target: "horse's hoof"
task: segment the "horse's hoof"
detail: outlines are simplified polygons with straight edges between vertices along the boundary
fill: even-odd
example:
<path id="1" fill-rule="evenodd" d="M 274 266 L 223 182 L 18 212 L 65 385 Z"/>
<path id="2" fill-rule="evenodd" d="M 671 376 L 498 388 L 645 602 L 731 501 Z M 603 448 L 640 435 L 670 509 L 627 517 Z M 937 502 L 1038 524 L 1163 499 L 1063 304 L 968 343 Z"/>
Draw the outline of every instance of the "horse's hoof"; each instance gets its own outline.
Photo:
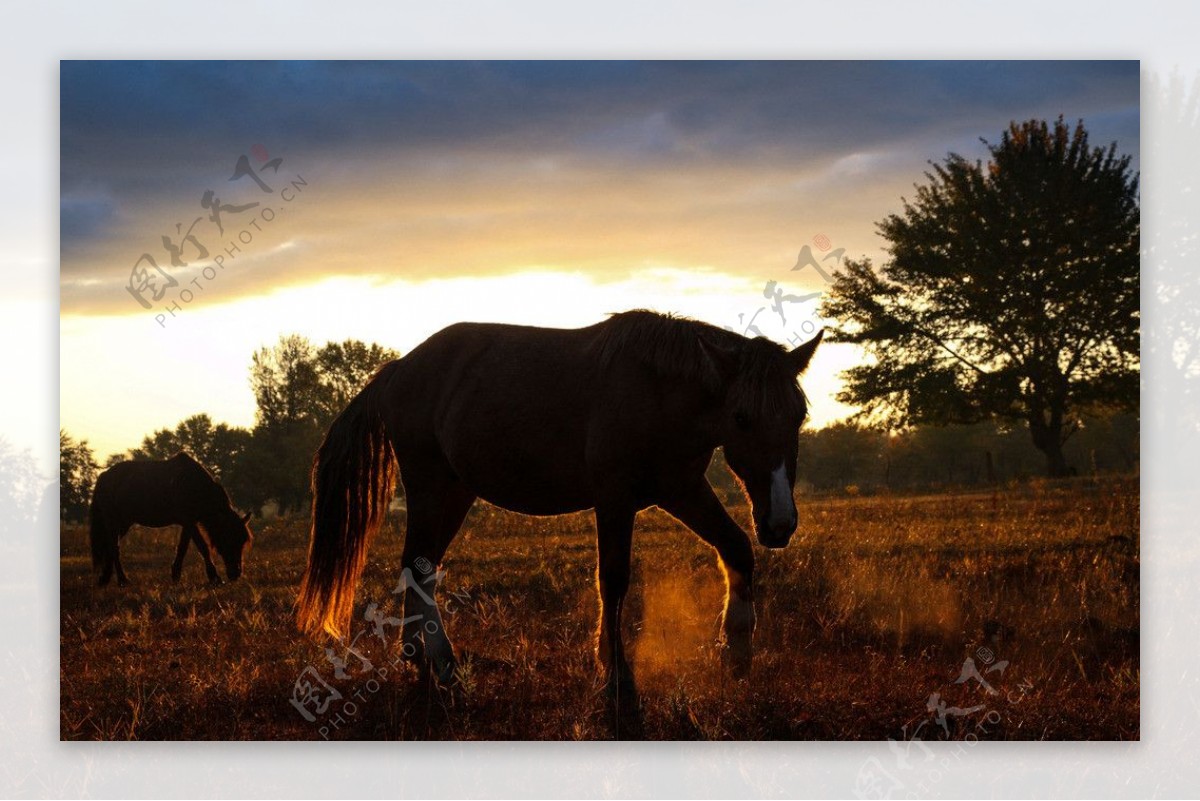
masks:
<path id="1" fill-rule="evenodd" d="M 439 661 L 435 660 L 430 666 L 433 673 L 437 678 L 438 683 L 444 686 L 452 686 L 458 684 L 458 665 L 456 660 L 443 660 Z"/>
<path id="2" fill-rule="evenodd" d="M 117 583 L 119 587 L 124 587 L 129 586 L 130 583 L 128 579 L 118 579 Z"/>
<path id="3" fill-rule="evenodd" d="M 748 650 L 726 646 L 722 652 L 724 664 L 734 679 L 744 679 L 749 675 L 752 664 L 752 653 Z"/>
<path id="4" fill-rule="evenodd" d="M 631 671 L 626 670 L 616 674 L 610 673 L 604 684 L 604 693 L 607 698 L 614 701 L 620 699 L 635 699 L 637 695 L 636 685 Z"/>
<path id="5" fill-rule="evenodd" d="M 425 659 L 424 649 L 419 642 L 410 642 L 402 644 L 400 651 L 403 661 L 415 667 L 423 669 L 428 665 L 428 660 Z"/>
<path id="6" fill-rule="evenodd" d="M 179 583 L 181 579 L 181 574 L 173 572 L 171 575 L 172 582 Z"/>
<path id="7" fill-rule="evenodd" d="M 211 586 L 220 586 L 225 583 L 219 576 L 212 576 L 208 578 L 208 584 Z"/>

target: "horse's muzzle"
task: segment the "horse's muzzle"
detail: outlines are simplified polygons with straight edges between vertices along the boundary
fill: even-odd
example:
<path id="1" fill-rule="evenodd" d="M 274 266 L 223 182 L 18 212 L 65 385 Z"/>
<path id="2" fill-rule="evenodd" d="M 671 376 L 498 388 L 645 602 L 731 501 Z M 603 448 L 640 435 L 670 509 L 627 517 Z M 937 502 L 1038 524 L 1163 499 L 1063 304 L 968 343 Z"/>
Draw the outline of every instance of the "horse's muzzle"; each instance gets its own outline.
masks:
<path id="1" fill-rule="evenodd" d="M 787 546 L 797 526 L 797 519 L 794 515 L 788 519 L 773 522 L 765 521 L 758 521 L 756 525 L 759 542 L 766 548 L 779 549 Z"/>

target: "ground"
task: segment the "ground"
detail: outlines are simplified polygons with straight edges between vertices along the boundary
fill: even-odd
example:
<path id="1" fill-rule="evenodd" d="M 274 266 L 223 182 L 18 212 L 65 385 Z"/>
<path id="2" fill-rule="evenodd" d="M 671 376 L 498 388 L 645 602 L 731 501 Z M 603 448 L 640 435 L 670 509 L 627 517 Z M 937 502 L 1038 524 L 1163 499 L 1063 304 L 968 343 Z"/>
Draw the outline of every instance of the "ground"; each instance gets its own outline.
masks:
<path id="1" fill-rule="evenodd" d="M 381 639 L 363 614 L 400 617 L 396 601 L 403 518 L 391 519 L 375 541 L 356 603 L 354 654 L 335 643 L 305 639 L 294 628 L 292 609 L 307 555 L 307 520 L 255 522 L 256 539 L 242 580 L 209 588 L 197 553 L 190 553 L 179 585 L 169 577 L 177 530 L 132 530 L 121 549 L 132 586 L 97 588 L 83 527 L 63 527 L 61 551 L 61 737 L 65 739 L 898 739 L 1137 739 L 1139 735 L 1139 518 L 1137 477 L 1023 483 L 987 492 L 799 498 L 800 528 L 786 551 L 758 549 L 756 658 L 750 677 L 736 681 L 724 670 L 716 643 L 724 585 L 712 551 L 658 509 L 641 513 L 635 537 L 634 580 L 624 623 L 641 699 L 625 699 L 618 714 L 597 685 L 592 649 L 598 609 L 591 514 L 531 519 L 478 503 L 444 563 L 445 624 L 462 657 L 461 681 L 441 688 L 399 659 L 394 629 L 383 623 Z M 735 518 L 748 523 L 748 509 L 734 506 Z"/>

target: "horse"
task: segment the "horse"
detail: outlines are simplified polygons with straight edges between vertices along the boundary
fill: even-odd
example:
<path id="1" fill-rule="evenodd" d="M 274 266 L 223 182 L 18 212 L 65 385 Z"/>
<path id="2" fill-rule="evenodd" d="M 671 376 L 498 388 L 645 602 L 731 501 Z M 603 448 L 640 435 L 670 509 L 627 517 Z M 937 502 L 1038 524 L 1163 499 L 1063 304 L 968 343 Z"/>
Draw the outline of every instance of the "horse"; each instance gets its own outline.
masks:
<path id="1" fill-rule="evenodd" d="M 169 459 L 154 461 L 124 461 L 109 467 L 96 480 L 90 511 L 90 539 L 93 567 L 100 572 L 99 586 L 107 586 L 115 569 L 119 586 L 129 583 L 120 560 L 119 541 L 134 524 L 155 528 L 178 525 L 182 527 L 171 574 L 174 581 L 180 580 L 183 562 L 189 543 L 194 543 L 203 558 L 209 583 L 220 583 L 219 575 L 210 555 L 210 545 L 221 556 L 229 579 L 234 581 L 241 575 L 244 556 L 253 539 L 249 524 L 250 514 L 240 515 L 235 511 L 225 490 L 202 465 L 186 453 L 180 453 Z"/>
<path id="2" fill-rule="evenodd" d="M 725 661 L 736 676 L 745 676 L 751 665 L 754 627 L 754 551 L 749 536 L 728 514 L 704 475 L 718 446 L 749 499 L 756 538 L 766 548 L 784 548 L 798 525 L 794 496 L 799 429 L 807 414 L 807 400 L 798 383 L 824 332 L 790 350 L 762 336 L 754 339 L 694 320 L 634 309 L 585 328 L 560 329 L 489 323 L 458 323 L 439 331 L 403 357 L 384 365 L 331 423 L 313 460 L 311 531 L 307 565 L 296 604 L 298 629 L 314 637 L 323 631 L 341 640 L 351 618 L 354 596 L 372 538 L 384 519 L 399 476 L 407 495 L 408 514 L 401 558 L 404 614 L 401 636 L 404 655 L 433 670 L 440 681 L 453 682 L 457 662 L 438 609 L 431 565 L 439 565 L 476 498 L 519 513 L 548 516 L 594 509 L 601 613 L 596 644 L 598 667 L 609 694 L 636 689 L 621 638 L 622 604 L 630 583 L 634 515 L 651 506 L 661 507 L 715 549 L 725 576 L 726 594 L 719 636 Z"/>

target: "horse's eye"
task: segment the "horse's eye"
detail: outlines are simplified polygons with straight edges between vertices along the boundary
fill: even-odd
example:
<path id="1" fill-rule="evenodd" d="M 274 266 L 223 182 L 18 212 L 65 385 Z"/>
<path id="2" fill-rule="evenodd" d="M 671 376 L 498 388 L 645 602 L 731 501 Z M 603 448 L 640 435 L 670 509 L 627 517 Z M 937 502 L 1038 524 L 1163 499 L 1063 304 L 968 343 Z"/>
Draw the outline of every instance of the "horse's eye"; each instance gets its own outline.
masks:
<path id="1" fill-rule="evenodd" d="M 741 430 L 748 430 L 751 426 L 751 422 L 747 413 L 743 411 L 737 411 L 734 416 L 735 423 Z"/>

